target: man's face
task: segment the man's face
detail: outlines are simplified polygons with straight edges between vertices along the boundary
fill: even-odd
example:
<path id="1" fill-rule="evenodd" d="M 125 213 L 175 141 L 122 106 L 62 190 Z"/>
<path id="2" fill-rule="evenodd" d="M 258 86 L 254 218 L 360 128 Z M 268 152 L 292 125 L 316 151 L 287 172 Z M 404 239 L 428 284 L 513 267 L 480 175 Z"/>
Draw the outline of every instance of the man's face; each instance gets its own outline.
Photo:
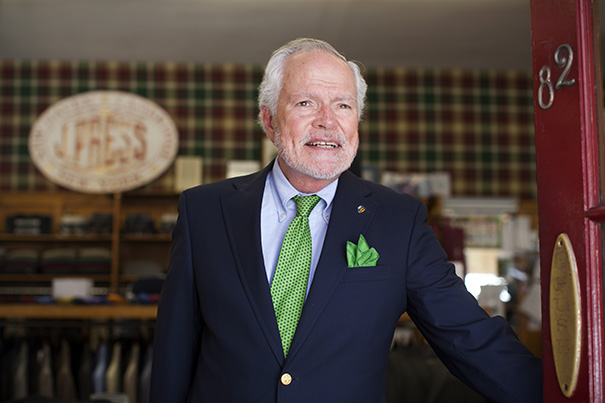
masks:
<path id="1" fill-rule="evenodd" d="M 286 164 L 279 164 L 290 182 L 296 182 L 297 178 L 306 181 L 310 179 L 333 180 L 349 167 L 356 154 L 358 143 L 358 126 L 357 93 L 353 74 L 345 62 L 330 54 L 322 51 L 311 51 L 294 54 L 287 61 L 284 70 L 283 85 L 279 98 L 276 116 L 271 118 L 272 128 L 267 132 L 275 144 L 280 158 Z"/>

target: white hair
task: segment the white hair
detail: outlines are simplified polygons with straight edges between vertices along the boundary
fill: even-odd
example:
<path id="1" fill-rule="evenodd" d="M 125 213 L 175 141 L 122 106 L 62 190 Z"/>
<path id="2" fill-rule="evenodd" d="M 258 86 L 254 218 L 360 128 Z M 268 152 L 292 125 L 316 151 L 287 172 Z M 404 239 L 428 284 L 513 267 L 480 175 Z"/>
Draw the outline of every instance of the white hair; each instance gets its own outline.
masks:
<path id="1" fill-rule="evenodd" d="M 267 64 L 263 78 L 259 88 L 258 104 L 259 108 L 259 122 L 262 128 L 266 131 L 262 118 L 262 107 L 267 108 L 273 117 L 276 113 L 279 97 L 283 84 L 283 73 L 285 64 L 289 56 L 298 52 L 305 51 L 321 50 L 334 55 L 345 62 L 349 67 L 354 75 L 357 92 L 357 98 L 358 120 L 362 118 L 365 105 L 365 101 L 367 85 L 362 75 L 359 67 L 356 63 L 349 61 L 330 44 L 324 41 L 310 38 L 299 38 L 289 42 L 273 52 L 273 53 Z"/>

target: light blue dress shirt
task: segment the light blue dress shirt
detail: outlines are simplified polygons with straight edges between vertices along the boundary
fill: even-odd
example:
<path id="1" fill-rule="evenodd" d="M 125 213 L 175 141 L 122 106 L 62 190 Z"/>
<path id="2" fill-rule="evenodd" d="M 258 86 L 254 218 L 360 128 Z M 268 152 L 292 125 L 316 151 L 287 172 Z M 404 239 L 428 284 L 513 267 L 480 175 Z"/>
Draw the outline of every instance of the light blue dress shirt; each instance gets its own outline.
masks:
<path id="1" fill-rule="evenodd" d="M 261 243 L 267 278 L 271 284 L 276 267 L 283 239 L 290 223 L 296 214 L 296 204 L 291 198 L 297 195 L 304 196 L 308 195 L 299 192 L 290 184 L 280 168 L 276 160 L 273 168 L 267 177 L 264 190 L 261 209 Z M 338 179 L 315 194 L 322 198 L 309 215 L 309 219 L 312 241 L 312 258 L 307 290 L 308 292 L 314 276 L 323 245 L 332 209 L 332 204 L 338 183 Z"/>

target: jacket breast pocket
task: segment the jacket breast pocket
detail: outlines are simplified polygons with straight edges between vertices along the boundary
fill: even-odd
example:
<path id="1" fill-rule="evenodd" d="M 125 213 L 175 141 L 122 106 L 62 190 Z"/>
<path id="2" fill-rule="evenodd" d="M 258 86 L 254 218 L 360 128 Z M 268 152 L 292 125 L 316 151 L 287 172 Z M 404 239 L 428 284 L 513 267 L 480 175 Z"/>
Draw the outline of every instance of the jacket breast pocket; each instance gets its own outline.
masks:
<path id="1" fill-rule="evenodd" d="M 360 267 L 348 268 L 345 273 L 341 281 L 344 282 L 369 281 L 380 281 L 389 280 L 391 277 L 391 266 L 366 266 L 364 267 Z"/>

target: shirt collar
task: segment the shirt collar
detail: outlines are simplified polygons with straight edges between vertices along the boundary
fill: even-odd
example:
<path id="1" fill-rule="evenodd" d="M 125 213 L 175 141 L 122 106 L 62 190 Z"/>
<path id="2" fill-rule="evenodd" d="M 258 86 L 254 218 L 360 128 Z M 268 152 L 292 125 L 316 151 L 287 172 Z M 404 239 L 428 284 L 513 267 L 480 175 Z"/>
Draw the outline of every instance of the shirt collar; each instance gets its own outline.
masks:
<path id="1" fill-rule="evenodd" d="M 279 221 L 283 221 L 287 214 L 287 207 L 288 203 L 295 203 L 291 200 L 295 195 L 305 196 L 309 195 L 298 191 L 292 186 L 285 176 L 276 158 L 274 164 L 271 174 L 272 174 L 272 190 L 276 206 L 275 206 Z M 313 194 L 318 195 L 321 199 L 318 205 L 322 212 L 322 218 L 328 223 L 332 204 L 338 184 L 338 177 L 337 179 L 319 191 Z"/>

